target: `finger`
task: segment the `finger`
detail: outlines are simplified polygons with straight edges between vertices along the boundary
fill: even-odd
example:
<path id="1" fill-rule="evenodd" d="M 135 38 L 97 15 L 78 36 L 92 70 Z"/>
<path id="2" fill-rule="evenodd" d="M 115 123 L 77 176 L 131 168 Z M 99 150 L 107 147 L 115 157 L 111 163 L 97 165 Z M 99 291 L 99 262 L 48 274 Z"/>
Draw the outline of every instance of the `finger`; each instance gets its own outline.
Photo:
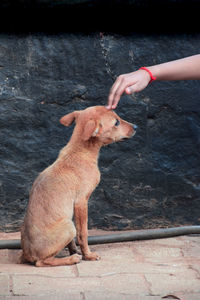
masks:
<path id="1" fill-rule="evenodd" d="M 107 109 L 111 109 L 112 107 L 114 94 L 112 93 L 110 93 L 108 99 L 108 101 L 106 107 Z"/>
<path id="2" fill-rule="evenodd" d="M 113 96 L 111 108 L 114 109 L 116 108 L 121 97 L 124 91 L 125 87 L 119 86 L 119 88 L 118 88 Z"/>
<path id="3" fill-rule="evenodd" d="M 119 101 L 122 95 L 128 87 L 130 83 L 126 78 L 126 80 L 124 79 L 123 78 L 120 84 L 116 90 L 114 95 L 113 98 L 112 107 L 113 109 L 116 108 Z"/>
<path id="4" fill-rule="evenodd" d="M 111 88 L 109 93 L 108 102 L 106 108 L 111 109 L 113 105 L 115 95 L 116 91 L 120 85 L 122 80 L 121 76 L 119 76 Z"/>

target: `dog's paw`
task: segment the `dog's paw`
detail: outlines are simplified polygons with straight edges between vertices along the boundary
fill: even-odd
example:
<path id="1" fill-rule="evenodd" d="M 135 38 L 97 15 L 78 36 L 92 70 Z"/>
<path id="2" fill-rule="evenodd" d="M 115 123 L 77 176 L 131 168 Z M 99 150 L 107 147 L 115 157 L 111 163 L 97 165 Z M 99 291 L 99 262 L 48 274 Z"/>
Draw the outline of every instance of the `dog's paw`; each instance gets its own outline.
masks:
<path id="1" fill-rule="evenodd" d="M 91 260 L 92 261 L 99 260 L 102 258 L 95 252 L 91 252 L 83 256 L 83 259 L 86 260 Z"/>
<path id="2" fill-rule="evenodd" d="M 82 256 L 77 254 L 75 254 L 70 257 L 73 263 L 75 264 L 80 263 L 81 259 L 82 261 Z"/>

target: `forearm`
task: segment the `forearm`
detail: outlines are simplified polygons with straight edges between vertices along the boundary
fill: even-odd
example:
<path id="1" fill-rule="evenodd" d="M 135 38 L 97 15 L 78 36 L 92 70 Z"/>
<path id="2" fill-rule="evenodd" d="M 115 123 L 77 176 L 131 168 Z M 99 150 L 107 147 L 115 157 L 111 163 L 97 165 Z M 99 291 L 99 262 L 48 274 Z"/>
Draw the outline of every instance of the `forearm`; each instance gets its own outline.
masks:
<path id="1" fill-rule="evenodd" d="M 157 79 L 158 80 L 189 80 L 200 79 L 200 54 L 192 56 L 173 61 L 168 62 L 161 64 L 153 66 L 147 67 Z"/>
<path id="2" fill-rule="evenodd" d="M 146 70 L 143 68 L 136 71 L 118 76 L 111 89 L 109 95 L 107 109 L 114 109 L 116 108 L 122 94 L 125 92 L 128 94 L 131 94 L 135 92 L 139 92 L 146 88 L 153 78 L 154 76 L 158 80 L 168 81 L 177 80 L 196 80 L 194 79 L 200 80 L 200 54 L 172 61 L 157 65 L 149 66 L 146 67 Z"/>

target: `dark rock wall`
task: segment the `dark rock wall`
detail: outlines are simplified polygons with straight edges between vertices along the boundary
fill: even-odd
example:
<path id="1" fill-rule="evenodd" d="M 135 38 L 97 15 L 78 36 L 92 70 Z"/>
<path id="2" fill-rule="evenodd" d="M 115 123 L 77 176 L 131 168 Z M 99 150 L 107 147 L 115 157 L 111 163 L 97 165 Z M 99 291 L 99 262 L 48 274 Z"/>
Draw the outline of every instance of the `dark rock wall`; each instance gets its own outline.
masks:
<path id="1" fill-rule="evenodd" d="M 97 31 L 93 33 L 26 33 L 22 34 L 0 33 L 0 206 L 0 230 L 17 230 L 21 225 L 28 199 L 28 194 L 36 175 L 55 160 L 59 151 L 68 141 L 73 128 L 66 128 L 59 124 L 59 118 L 68 112 L 94 105 L 106 105 L 109 89 L 117 75 L 135 70 L 141 66 L 160 63 L 199 53 L 200 46 L 200 33 L 169 33 L 159 34 L 131 33 L 124 35 Z M 200 223 L 200 153 L 200 81 L 180 81 L 178 82 L 154 82 L 143 91 L 135 95 L 122 97 L 117 112 L 121 117 L 138 125 L 137 135 L 130 140 L 103 148 L 100 155 L 99 164 L 102 175 L 101 183 L 91 197 L 89 204 L 89 227 L 108 229 L 135 229 L 161 227 Z"/>

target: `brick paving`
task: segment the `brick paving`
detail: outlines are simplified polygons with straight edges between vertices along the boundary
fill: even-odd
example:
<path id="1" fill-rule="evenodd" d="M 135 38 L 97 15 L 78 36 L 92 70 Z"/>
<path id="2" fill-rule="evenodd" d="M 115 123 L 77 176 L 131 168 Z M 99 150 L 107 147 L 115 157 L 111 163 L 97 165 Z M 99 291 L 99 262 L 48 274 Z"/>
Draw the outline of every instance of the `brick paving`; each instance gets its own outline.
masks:
<path id="1" fill-rule="evenodd" d="M 141 241 L 91 246 L 90 248 L 100 254 L 102 260 L 93 262 L 83 261 L 79 264 L 71 266 L 51 267 L 38 268 L 27 264 L 17 264 L 22 250 L 10 250 L 6 249 L 0 250 L 0 299 L 17 300 L 51 299 L 83 300 L 148 300 L 169 299 L 192 300 L 200 300 L 200 236 L 191 235 L 173 238 L 145 241 Z M 10 234 L 0 233 L 0 239 L 15 239 L 19 237 L 19 233 Z M 68 250 L 63 250 L 60 255 L 66 255 Z"/>

